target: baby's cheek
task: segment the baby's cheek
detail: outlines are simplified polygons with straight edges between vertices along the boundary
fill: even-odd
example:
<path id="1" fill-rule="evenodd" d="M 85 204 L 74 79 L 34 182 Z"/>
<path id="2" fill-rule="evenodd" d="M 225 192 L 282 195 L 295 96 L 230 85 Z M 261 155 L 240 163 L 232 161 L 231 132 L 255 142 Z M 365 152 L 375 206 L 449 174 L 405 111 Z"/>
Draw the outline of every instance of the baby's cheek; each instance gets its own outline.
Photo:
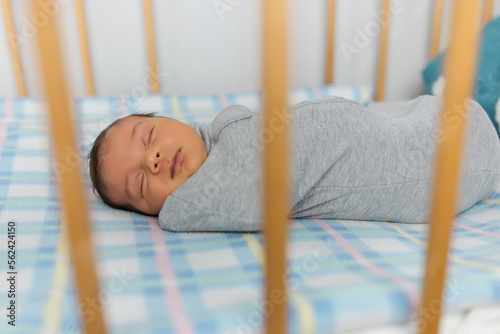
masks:
<path id="1" fill-rule="evenodd" d="M 161 207 L 168 196 L 172 191 L 168 189 L 172 187 L 166 184 L 162 184 L 161 182 L 157 182 L 154 186 L 154 190 L 151 197 L 150 196 L 150 200 L 152 204 L 161 205 Z"/>

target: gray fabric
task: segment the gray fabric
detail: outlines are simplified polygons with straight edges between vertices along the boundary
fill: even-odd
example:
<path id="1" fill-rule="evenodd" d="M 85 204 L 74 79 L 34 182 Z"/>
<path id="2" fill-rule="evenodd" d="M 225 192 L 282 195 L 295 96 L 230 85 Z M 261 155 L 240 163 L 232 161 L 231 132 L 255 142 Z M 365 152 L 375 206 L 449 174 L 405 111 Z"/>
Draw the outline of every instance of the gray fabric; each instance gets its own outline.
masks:
<path id="1" fill-rule="evenodd" d="M 293 186 L 290 206 L 292 218 L 312 218 L 359 220 L 378 220 L 409 223 L 421 223 L 427 221 L 433 177 L 435 149 L 438 141 L 443 139 L 436 129 L 440 113 L 440 98 L 425 95 L 410 101 L 387 103 L 375 103 L 366 107 L 354 101 L 333 97 L 311 102 L 304 102 L 295 106 L 290 128 L 292 167 L 290 176 Z M 224 109 L 209 126 L 200 125 L 200 131 L 210 155 L 196 173 L 167 198 L 159 216 L 160 227 L 175 231 L 261 231 L 261 146 L 270 134 L 260 128 L 260 114 L 253 113 L 243 106 L 236 105 Z M 467 143 L 463 157 L 461 187 L 456 212 L 460 212 L 492 194 L 500 178 L 500 143 L 489 117 L 475 101 L 468 101 L 471 107 L 466 133 Z M 463 121 L 453 112 L 445 120 L 454 124 Z"/>

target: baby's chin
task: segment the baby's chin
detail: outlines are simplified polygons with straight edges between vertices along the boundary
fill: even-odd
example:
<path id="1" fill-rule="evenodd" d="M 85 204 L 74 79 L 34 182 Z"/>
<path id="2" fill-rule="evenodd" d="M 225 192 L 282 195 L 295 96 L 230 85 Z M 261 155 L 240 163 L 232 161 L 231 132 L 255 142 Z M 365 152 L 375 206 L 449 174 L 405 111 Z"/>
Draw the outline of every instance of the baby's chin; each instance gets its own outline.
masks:
<path id="1" fill-rule="evenodd" d="M 176 181 L 172 186 L 171 182 L 172 182 L 170 175 L 162 175 L 160 180 L 156 180 L 158 185 L 163 183 L 166 186 L 161 189 L 166 192 L 158 192 L 153 196 L 155 202 L 150 204 L 148 210 L 142 210 L 143 214 L 154 216 L 158 216 L 162 208 L 164 203 L 170 195 L 174 192 L 196 172 L 201 165 L 196 163 L 192 161 L 187 161 L 189 165 L 182 169 L 180 175 L 176 176 Z M 155 190 L 157 191 L 160 189 L 156 188 Z M 170 186 L 167 186 L 169 184 L 170 182 Z"/>

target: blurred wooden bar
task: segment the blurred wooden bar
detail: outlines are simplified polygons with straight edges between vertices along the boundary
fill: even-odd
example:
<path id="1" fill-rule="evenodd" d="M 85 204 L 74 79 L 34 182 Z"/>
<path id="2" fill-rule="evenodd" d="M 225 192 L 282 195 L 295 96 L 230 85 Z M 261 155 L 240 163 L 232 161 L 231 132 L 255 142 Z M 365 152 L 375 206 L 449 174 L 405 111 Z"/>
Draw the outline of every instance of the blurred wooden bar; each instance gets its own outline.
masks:
<path id="1" fill-rule="evenodd" d="M 375 98 L 376 101 L 383 101 L 385 98 L 386 72 L 387 61 L 388 43 L 389 28 L 392 17 L 390 9 L 391 0 L 383 0 L 382 13 L 387 13 L 387 22 L 384 23 L 384 18 L 382 17 L 380 18 L 381 26 L 381 30 L 379 44 L 378 64 L 377 77 L 376 89 Z"/>
<path id="2" fill-rule="evenodd" d="M 493 17 L 494 3 L 496 2 L 493 0 L 485 0 L 485 7 L 483 13 L 483 17 L 482 21 L 483 25 L 487 24 Z"/>
<path id="3" fill-rule="evenodd" d="M 433 20 L 432 28 L 432 32 L 429 58 L 432 59 L 438 55 L 439 51 L 440 41 L 442 26 L 443 10 L 444 4 L 444 0 L 435 0 Z"/>
<path id="4" fill-rule="evenodd" d="M 20 54 L 19 50 L 17 34 L 16 33 L 12 10 L 10 0 L 1 0 L 2 9 L 5 25 L 6 32 L 13 69 L 16 85 L 18 97 L 27 97 L 27 92 Z"/>
<path id="5" fill-rule="evenodd" d="M 327 9 L 326 38 L 326 43 L 325 66 L 325 85 L 333 84 L 335 56 L 334 52 L 335 38 L 335 18 L 336 0 L 328 0 L 327 5 Z"/>
<path id="6" fill-rule="evenodd" d="M 160 88 L 158 72 L 157 65 L 156 46 L 154 24 L 153 5 L 152 0 L 143 0 L 144 15 L 145 23 L 146 36 L 149 71 L 151 83 L 150 89 L 151 93 L 155 93 L 156 94 L 160 92 Z"/>
<path id="7" fill-rule="evenodd" d="M 39 53 L 42 70 L 42 82 L 47 101 L 52 134 L 55 158 L 52 162 L 56 166 L 65 166 L 58 174 L 56 167 L 56 177 L 59 181 L 59 190 L 61 205 L 61 219 L 68 232 L 71 255 L 75 270 L 75 277 L 80 305 L 84 305 L 89 299 L 96 299 L 98 308 L 93 310 L 95 316 L 86 321 L 81 317 L 84 332 L 95 334 L 106 333 L 105 327 L 94 258 L 94 250 L 92 246 L 86 200 L 80 166 L 68 165 L 74 164 L 67 152 L 78 152 L 75 139 L 72 120 L 68 106 L 69 96 L 63 68 L 63 62 L 56 24 L 57 17 L 51 16 L 48 20 L 46 25 L 40 28 L 38 35 Z M 32 0 L 34 13 L 42 12 L 44 3 L 37 0 Z M 48 0 L 49 5 L 57 6 L 53 0 Z"/>
<path id="8" fill-rule="evenodd" d="M 286 319 L 287 304 L 286 283 L 284 279 L 286 271 L 286 248 L 289 206 L 288 150 L 287 107 L 287 41 L 287 0 L 263 1 L 263 80 L 264 102 L 263 110 L 264 114 L 263 127 L 264 148 L 263 165 L 264 196 L 263 200 L 264 216 L 264 238 L 266 245 L 265 270 L 265 302 L 274 305 L 274 311 L 267 315 L 265 328 L 267 334 L 286 334 Z"/>
<path id="9" fill-rule="evenodd" d="M 450 239 L 458 188 L 461 153 L 465 123 L 467 119 L 465 99 L 471 95 L 474 85 L 476 62 L 476 56 L 479 36 L 480 0 L 455 0 L 454 5 L 450 44 L 447 53 L 444 73 L 446 81 L 445 96 L 443 101 L 441 122 L 442 138 L 437 150 L 437 164 L 435 178 L 433 201 L 430 218 L 430 230 L 427 253 L 426 267 L 419 321 L 419 334 L 434 334 L 438 332 L 439 326 L 439 320 L 442 310 L 442 292 L 445 278 Z M 453 112 L 453 119 L 460 119 L 460 122 L 444 121 L 450 119 L 449 112 Z M 433 317 L 431 321 L 429 314 Z"/>
<path id="10" fill-rule="evenodd" d="M 86 23 L 85 14 L 85 9 L 84 5 L 83 0 L 75 0 L 75 15 L 77 23 L 82 61 L 84 78 L 85 82 L 86 96 L 95 96 L 95 89 L 90 55 L 88 39 Z"/>

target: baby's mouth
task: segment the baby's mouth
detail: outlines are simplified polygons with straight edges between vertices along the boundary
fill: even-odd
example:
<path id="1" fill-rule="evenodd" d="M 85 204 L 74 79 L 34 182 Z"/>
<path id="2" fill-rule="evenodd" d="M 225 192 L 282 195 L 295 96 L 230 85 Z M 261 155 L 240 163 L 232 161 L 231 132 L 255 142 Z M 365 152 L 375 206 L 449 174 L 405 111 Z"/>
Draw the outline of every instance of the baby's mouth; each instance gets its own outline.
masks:
<path id="1" fill-rule="evenodd" d="M 180 148 L 179 150 L 174 157 L 171 166 L 171 178 L 173 179 L 179 168 L 181 160 L 182 153 Z"/>

